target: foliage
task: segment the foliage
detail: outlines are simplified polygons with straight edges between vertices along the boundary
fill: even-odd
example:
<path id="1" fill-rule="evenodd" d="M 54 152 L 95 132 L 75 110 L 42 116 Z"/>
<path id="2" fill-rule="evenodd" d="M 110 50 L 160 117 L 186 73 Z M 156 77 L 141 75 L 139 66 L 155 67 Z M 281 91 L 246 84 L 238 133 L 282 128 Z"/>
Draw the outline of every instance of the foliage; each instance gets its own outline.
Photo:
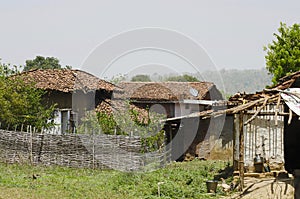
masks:
<path id="1" fill-rule="evenodd" d="M 113 78 L 106 80 L 112 83 L 117 85 L 118 84 L 121 82 L 126 80 L 127 78 L 127 76 L 126 75 L 118 74 L 118 75 L 111 77 Z"/>
<path id="2" fill-rule="evenodd" d="M 300 70 L 300 24 L 294 24 L 289 27 L 285 23 L 280 23 L 280 27 L 278 29 L 278 34 L 274 32 L 275 40 L 266 47 L 264 47 L 264 50 L 267 51 L 267 55 L 265 56 L 266 62 L 266 67 L 269 72 L 274 75 L 272 80 L 273 84 L 276 84 L 280 78 L 293 72 Z"/>
<path id="3" fill-rule="evenodd" d="M 24 125 L 31 125 L 39 129 L 43 127 L 47 127 L 52 125 L 51 123 L 47 123 L 47 121 L 51 116 L 54 109 L 54 106 L 46 108 L 41 103 L 44 92 L 36 88 L 32 85 L 25 84 L 20 77 L 16 76 L 11 76 L 19 72 L 16 67 L 12 69 L 9 65 L 3 64 L 0 63 L 0 111 L 0 120 L 2 128 L 5 127 L 14 127 Z"/>
<path id="4" fill-rule="evenodd" d="M 10 64 L 2 63 L 1 62 L 1 57 L 0 59 L 0 78 L 4 78 L 9 76 L 18 74 L 19 72 L 19 67 L 15 66 L 16 65 L 12 66 Z"/>
<path id="5" fill-rule="evenodd" d="M 98 112 L 97 115 L 98 122 L 102 131 L 106 134 L 122 134 L 120 130 L 117 125 L 116 121 L 114 119 L 113 115 L 110 115 L 103 112 Z"/>
<path id="6" fill-rule="evenodd" d="M 195 160 L 191 162 L 173 163 L 155 171 L 143 173 L 124 173 L 119 171 L 107 170 L 78 169 L 63 167 L 49 167 L 9 164 L 0 164 L 0 197 L 3 198 L 92 198 L 118 198 L 122 199 L 135 198 L 193 198 L 220 198 L 223 194 L 219 187 L 216 195 L 207 194 L 205 180 L 212 180 L 219 170 L 225 167 L 227 163 L 220 161 L 203 161 Z M 158 195 L 158 185 L 160 188 L 160 197 Z M 33 174 L 38 177 L 33 180 Z"/>
<path id="7" fill-rule="evenodd" d="M 142 140 L 142 152 L 150 152 L 155 151 L 163 147 L 164 143 L 164 139 L 165 133 L 163 129 L 163 125 L 160 121 L 166 117 L 161 115 L 154 112 L 150 112 L 147 108 L 148 114 L 148 118 L 141 120 L 140 113 L 134 109 L 130 108 L 130 102 L 124 102 L 124 106 L 122 110 L 115 111 L 113 114 L 108 114 L 104 112 L 87 111 L 85 116 L 82 120 L 81 125 L 77 128 L 77 132 L 82 134 L 85 133 L 92 133 L 96 134 L 100 133 L 121 135 L 140 136 Z"/>
<path id="8" fill-rule="evenodd" d="M 140 75 L 136 75 L 131 78 L 131 81 L 134 82 L 151 82 L 151 79 L 149 75 L 138 74 Z"/>
<path id="9" fill-rule="evenodd" d="M 97 134 L 102 133 L 102 130 L 99 124 L 99 122 L 95 111 L 87 111 L 86 110 L 85 115 L 82 119 L 81 117 L 81 124 L 78 126 L 77 131 L 76 133 L 83 134 L 89 133 L 90 134 Z"/>
<path id="10" fill-rule="evenodd" d="M 171 76 L 165 79 L 167 80 L 164 81 L 168 81 L 183 82 L 199 82 L 199 80 L 195 77 L 190 75 L 184 74 L 186 75 L 175 76 Z"/>
<path id="11" fill-rule="evenodd" d="M 165 132 L 164 130 L 160 130 L 155 134 L 151 136 L 148 136 L 142 137 L 142 151 L 140 151 L 144 153 L 148 152 L 151 152 L 159 150 L 164 146 L 165 136 Z"/>
<path id="12" fill-rule="evenodd" d="M 140 113 L 135 110 L 130 108 L 130 104 L 131 103 L 127 102 L 126 107 L 127 112 L 125 111 L 119 111 L 114 114 L 114 119 L 117 125 L 117 129 L 120 133 L 118 134 L 133 135 L 140 136 L 142 139 L 142 152 L 150 152 L 158 150 L 163 147 L 164 143 L 164 137 L 165 133 L 163 129 L 163 125 L 160 121 L 165 117 L 154 112 L 150 112 L 147 108 L 148 114 L 148 121 L 145 121 L 145 117 L 141 121 Z"/>
<path id="13" fill-rule="evenodd" d="M 46 57 L 46 58 L 42 56 L 36 56 L 36 58 L 32 60 L 26 60 L 25 65 L 23 70 L 26 71 L 28 71 L 34 69 L 60 69 L 63 67 L 60 64 L 58 59 L 54 57 Z M 66 66 L 66 68 L 70 69 L 71 68 L 70 66 Z"/>

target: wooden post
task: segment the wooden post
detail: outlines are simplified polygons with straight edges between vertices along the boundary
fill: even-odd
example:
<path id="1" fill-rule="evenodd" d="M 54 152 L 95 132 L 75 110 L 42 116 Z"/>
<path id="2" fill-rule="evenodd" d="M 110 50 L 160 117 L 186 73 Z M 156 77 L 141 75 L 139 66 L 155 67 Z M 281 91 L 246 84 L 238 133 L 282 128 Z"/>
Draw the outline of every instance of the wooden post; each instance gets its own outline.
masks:
<path id="1" fill-rule="evenodd" d="M 168 124 L 169 130 L 169 144 L 168 142 L 169 146 L 168 152 L 169 154 L 168 153 L 169 156 L 169 162 L 173 161 L 172 160 L 172 138 L 173 140 L 172 133 L 172 128 L 171 124 Z"/>
<path id="2" fill-rule="evenodd" d="M 92 162 L 93 166 L 92 164 L 92 169 L 95 169 L 95 136 L 94 129 L 92 129 L 92 135 L 93 145 L 92 152 L 92 156 L 93 160 L 92 158 Z"/>
<path id="3" fill-rule="evenodd" d="M 237 137 L 239 135 L 237 131 L 237 128 L 239 128 L 239 123 L 237 117 L 237 116 L 235 113 L 233 116 L 233 122 L 234 120 L 233 125 L 233 167 L 234 171 L 238 171 L 239 169 L 238 159 L 236 158 L 237 156 L 238 150 L 237 146 L 238 142 Z"/>
<path id="4" fill-rule="evenodd" d="M 240 180 L 241 190 L 243 190 L 244 186 L 244 138 L 243 125 L 244 127 L 243 121 L 244 113 L 242 110 L 239 115 L 239 170 Z"/>
<path id="5" fill-rule="evenodd" d="M 33 148 L 32 137 L 32 128 L 30 125 L 30 163 L 32 166 L 33 162 L 33 151 L 32 146 Z"/>

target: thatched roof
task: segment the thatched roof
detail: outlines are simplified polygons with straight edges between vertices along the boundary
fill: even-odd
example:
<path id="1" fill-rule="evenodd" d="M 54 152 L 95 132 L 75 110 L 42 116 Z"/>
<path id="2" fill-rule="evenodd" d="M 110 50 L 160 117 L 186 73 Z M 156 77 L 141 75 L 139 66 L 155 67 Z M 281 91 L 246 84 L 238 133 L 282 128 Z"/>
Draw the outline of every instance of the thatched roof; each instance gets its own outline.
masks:
<path id="1" fill-rule="evenodd" d="M 32 70 L 20 73 L 19 76 L 27 83 L 35 83 L 35 87 L 46 90 L 54 90 L 64 92 L 72 92 L 75 90 L 82 90 L 87 91 L 100 90 L 113 91 L 116 86 L 106 81 L 102 80 L 95 76 L 89 73 L 80 70 L 62 69 L 48 69 L 44 70 L 36 69 L 37 70 Z"/>
<path id="2" fill-rule="evenodd" d="M 272 96 L 273 95 L 278 93 L 279 92 L 288 88 L 295 88 L 300 87 L 300 71 L 298 71 L 296 72 L 291 74 L 283 77 L 280 79 L 277 85 L 275 85 L 268 89 L 265 89 L 262 91 L 250 94 L 242 93 L 237 93 L 229 98 L 229 104 L 234 105 L 245 104 L 245 103 L 254 101 L 260 99 Z"/>
<path id="3" fill-rule="evenodd" d="M 274 86 L 274 88 L 282 90 L 292 87 L 300 87 L 299 80 L 300 82 L 299 76 L 300 78 L 300 71 L 296 71 L 298 72 L 295 72 L 291 74 L 285 76 L 281 78 L 276 86 Z"/>
<path id="4" fill-rule="evenodd" d="M 123 89 L 124 93 L 118 95 L 118 94 L 113 97 L 118 98 L 124 98 L 133 100 L 146 101 L 177 101 L 185 99 L 191 99 L 195 100 L 208 99 L 210 92 L 214 92 L 217 96 L 217 98 L 222 98 L 222 96 L 216 88 L 214 84 L 210 82 L 121 82 L 118 86 Z"/>

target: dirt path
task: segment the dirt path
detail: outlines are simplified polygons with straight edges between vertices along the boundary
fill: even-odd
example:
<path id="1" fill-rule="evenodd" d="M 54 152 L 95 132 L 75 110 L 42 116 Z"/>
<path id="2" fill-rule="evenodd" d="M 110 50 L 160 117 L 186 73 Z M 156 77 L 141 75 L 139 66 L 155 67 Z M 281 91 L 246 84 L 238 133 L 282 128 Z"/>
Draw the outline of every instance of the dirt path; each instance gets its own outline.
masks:
<path id="1" fill-rule="evenodd" d="M 226 197 L 227 199 L 231 198 L 232 199 L 293 199 L 294 189 L 292 185 L 292 179 L 290 178 L 281 179 L 269 178 L 261 178 L 245 177 L 245 187 L 243 192 Z"/>

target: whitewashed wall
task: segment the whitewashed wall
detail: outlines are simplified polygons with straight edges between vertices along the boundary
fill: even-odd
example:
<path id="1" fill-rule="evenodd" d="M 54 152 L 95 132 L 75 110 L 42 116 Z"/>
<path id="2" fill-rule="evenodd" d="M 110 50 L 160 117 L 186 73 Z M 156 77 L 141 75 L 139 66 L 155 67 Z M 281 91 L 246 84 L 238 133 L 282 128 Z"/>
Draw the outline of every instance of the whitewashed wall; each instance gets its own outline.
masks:
<path id="1" fill-rule="evenodd" d="M 269 160 L 271 164 L 284 164 L 284 138 L 283 134 L 284 130 L 284 116 L 277 116 L 277 125 L 275 125 L 275 115 L 269 115 L 267 116 L 257 116 L 253 121 L 248 124 L 244 126 L 244 139 L 245 143 L 244 147 L 245 161 L 245 166 L 253 166 L 255 154 L 259 154 Z M 268 105 L 260 112 L 275 112 L 276 105 Z M 248 120 L 253 115 L 244 115 L 244 122 Z M 283 112 L 283 106 L 280 105 L 279 112 Z"/>
<path id="2" fill-rule="evenodd" d="M 183 103 L 176 103 L 175 106 L 175 117 L 178 117 L 188 115 L 195 112 L 199 112 L 203 110 L 203 107 L 199 106 L 199 104 Z"/>

